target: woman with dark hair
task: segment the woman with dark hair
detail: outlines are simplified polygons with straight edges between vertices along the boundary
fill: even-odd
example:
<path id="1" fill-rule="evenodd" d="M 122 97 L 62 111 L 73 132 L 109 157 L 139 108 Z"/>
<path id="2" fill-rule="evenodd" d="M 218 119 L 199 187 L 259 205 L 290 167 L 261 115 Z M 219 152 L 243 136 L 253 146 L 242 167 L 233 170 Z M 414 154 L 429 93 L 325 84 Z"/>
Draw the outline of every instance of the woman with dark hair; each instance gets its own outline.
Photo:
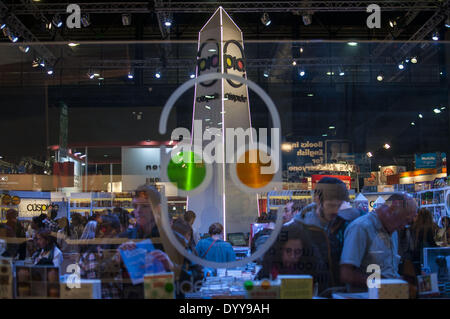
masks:
<path id="1" fill-rule="evenodd" d="M 279 235 L 276 240 L 263 257 L 262 268 L 256 277 L 261 278 L 275 279 L 280 274 L 313 274 L 314 269 L 313 256 L 314 258 L 313 248 L 310 244 L 310 241 L 300 227 L 295 227 L 291 225 L 287 225 L 282 228 Z"/>
<path id="2" fill-rule="evenodd" d="M 438 226 L 434 223 L 432 215 L 430 211 L 425 208 L 421 208 L 418 212 L 417 217 L 413 223 L 411 229 L 414 245 L 414 249 L 412 254 L 412 258 L 413 262 L 422 262 L 423 256 L 423 247 L 436 247 L 437 245 L 434 239 L 436 234 L 438 230 Z"/>
<path id="3" fill-rule="evenodd" d="M 438 231 L 436 235 L 436 242 L 440 242 L 442 246 L 446 246 L 449 244 L 450 238 L 450 218 L 447 216 L 445 216 L 441 218 L 440 223 L 441 228 Z"/>
<path id="4" fill-rule="evenodd" d="M 43 229 L 38 232 L 37 237 L 37 242 L 39 249 L 33 254 L 32 258 L 34 265 L 50 265 L 58 267 L 62 265 L 63 259 L 63 254 L 59 249 L 56 244 L 56 238 L 52 235 L 50 231 Z"/>

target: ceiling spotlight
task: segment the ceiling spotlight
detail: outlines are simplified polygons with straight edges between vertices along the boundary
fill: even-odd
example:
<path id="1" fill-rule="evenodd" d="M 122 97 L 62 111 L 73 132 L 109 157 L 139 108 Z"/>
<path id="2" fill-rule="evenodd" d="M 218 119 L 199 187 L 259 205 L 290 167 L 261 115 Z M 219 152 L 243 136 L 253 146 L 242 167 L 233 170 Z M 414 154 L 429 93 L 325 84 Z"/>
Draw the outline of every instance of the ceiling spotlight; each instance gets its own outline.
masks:
<path id="1" fill-rule="evenodd" d="M 52 28 L 52 22 L 48 22 L 50 23 L 46 24 L 46 29 L 51 30 Z"/>
<path id="2" fill-rule="evenodd" d="M 67 44 L 69 45 L 67 46 L 74 47 L 79 46 L 79 43 L 71 42 Z"/>
<path id="3" fill-rule="evenodd" d="M 432 40 L 437 41 L 439 40 L 439 34 L 436 30 L 432 35 Z"/>
<path id="4" fill-rule="evenodd" d="M 172 25 L 172 24 L 171 20 L 167 18 L 164 23 L 165 26 L 167 27 L 171 27 Z"/>
<path id="5" fill-rule="evenodd" d="M 405 60 L 405 63 L 409 63 L 410 61 L 409 57 L 408 59 L 407 57 Z"/>
<path id="6" fill-rule="evenodd" d="M 154 76 L 156 76 L 154 77 L 158 79 L 161 78 L 161 75 L 160 71 L 156 71 Z"/>
<path id="7" fill-rule="evenodd" d="M 293 67 L 294 66 L 296 66 L 296 64 L 297 64 L 295 60 L 292 62 Z"/>
<path id="8" fill-rule="evenodd" d="M 300 77 L 306 76 L 305 75 L 305 71 L 304 70 L 300 70 L 299 73 Z"/>
<path id="9" fill-rule="evenodd" d="M 339 70 L 339 76 L 344 76 L 345 75 L 345 71 L 341 68 L 337 69 Z"/>
<path id="10" fill-rule="evenodd" d="M 43 60 L 41 60 L 39 64 L 41 67 L 45 67 L 45 61 Z"/>
<path id="11" fill-rule="evenodd" d="M 387 149 L 386 150 L 390 148 L 391 146 L 390 145 L 386 143 L 386 144 L 383 145 L 383 148 Z"/>
<path id="12" fill-rule="evenodd" d="M 389 25 L 392 29 L 393 28 L 397 26 L 397 21 L 394 19 L 390 19 L 389 21 Z"/>
<path id="13" fill-rule="evenodd" d="M 30 49 L 30 47 L 28 46 L 19 46 L 20 51 L 24 53 L 28 53 Z"/>
<path id="14" fill-rule="evenodd" d="M 122 13 L 122 22 L 123 26 L 127 26 L 131 25 L 131 15 L 129 14 L 124 13 L 123 15 Z"/>
<path id="15" fill-rule="evenodd" d="M 442 110 L 443 110 L 447 107 L 442 106 L 444 107 L 439 108 Z"/>
<path id="16" fill-rule="evenodd" d="M 87 27 L 91 24 L 90 19 L 90 17 L 88 13 L 86 13 L 81 16 L 81 25 L 82 23 L 83 27 Z"/>
<path id="17" fill-rule="evenodd" d="M 398 68 L 401 70 L 405 69 L 404 68 L 404 66 L 403 62 L 402 62 L 398 64 Z"/>
<path id="18" fill-rule="evenodd" d="M 39 66 L 39 60 L 38 59 L 34 59 L 32 62 L 32 67 L 35 68 Z"/>
<path id="19" fill-rule="evenodd" d="M 61 28 L 63 26 L 63 22 L 59 14 L 57 14 L 53 17 L 52 22 L 56 27 Z"/>
<path id="20" fill-rule="evenodd" d="M 382 73 L 379 73 L 377 76 L 377 80 L 381 82 L 382 80 L 383 82 L 384 77 Z"/>
<path id="21" fill-rule="evenodd" d="M 53 69 L 48 69 L 47 72 L 47 74 L 52 75 L 53 75 L 54 71 L 53 73 Z"/>
<path id="22" fill-rule="evenodd" d="M 90 69 L 87 74 L 87 75 L 90 79 L 94 79 L 95 76 L 94 71 L 93 73 Z"/>
<path id="23" fill-rule="evenodd" d="M 6 23 L 5 25 L 4 23 L 0 25 L 0 30 L 2 30 L 6 27 Z"/>
<path id="24" fill-rule="evenodd" d="M 415 126 L 415 122 L 411 122 L 411 126 Z"/>
<path id="25" fill-rule="evenodd" d="M 347 44 L 350 46 L 357 46 L 357 42 L 348 42 Z"/>
<path id="26" fill-rule="evenodd" d="M 368 158 L 369 156 L 369 158 L 373 157 L 373 154 L 371 152 L 367 152 L 366 154 Z"/>
<path id="27" fill-rule="evenodd" d="M 266 78 L 270 77 L 269 76 L 269 70 L 267 69 L 265 69 L 263 73 L 263 76 Z"/>
<path id="28" fill-rule="evenodd" d="M 192 79 L 196 78 L 195 77 L 195 74 L 193 73 L 191 73 L 189 77 Z"/>
<path id="29" fill-rule="evenodd" d="M 304 50 L 303 47 L 300 47 L 299 52 L 302 53 L 303 53 Z"/>
<path id="30" fill-rule="evenodd" d="M 441 110 L 437 108 L 436 108 L 432 111 L 436 114 L 442 113 L 441 112 Z"/>
<path id="31" fill-rule="evenodd" d="M 329 76 L 334 75 L 334 72 L 330 71 L 329 71 L 325 74 Z"/>
<path id="32" fill-rule="evenodd" d="M 263 13 L 261 17 L 261 21 L 263 25 L 268 26 L 271 24 L 271 20 L 268 13 Z"/>
<path id="33" fill-rule="evenodd" d="M 418 62 L 417 57 L 412 57 L 411 59 L 411 63 L 416 64 Z"/>
<path id="34" fill-rule="evenodd" d="M 335 126 L 329 126 L 330 131 L 331 130 L 335 129 Z"/>
<path id="35" fill-rule="evenodd" d="M 323 137 L 327 137 L 329 135 L 325 133 L 326 134 L 322 134 Z"/>
<path id="36" fill-rule="evenodd" d="M 423 116 L 420 112 L 418 116 L 418 117 L 422 119 L 423 117 Z"/>
<path id="37" fill-rule="evenodd" d="M 128 73 L 128 79 L 133 79 L 134 77 L 134 75 L 132 71 L 131 71 L 129 72 Z"/>
<path id="38" fill-rule="evenodd" d="M 306 26 L 311 24 L 312 22 L 312 15 L 308 14 L 306 14 L 302 16 L 302 19 L 305 26 L 306 24 Z"/>

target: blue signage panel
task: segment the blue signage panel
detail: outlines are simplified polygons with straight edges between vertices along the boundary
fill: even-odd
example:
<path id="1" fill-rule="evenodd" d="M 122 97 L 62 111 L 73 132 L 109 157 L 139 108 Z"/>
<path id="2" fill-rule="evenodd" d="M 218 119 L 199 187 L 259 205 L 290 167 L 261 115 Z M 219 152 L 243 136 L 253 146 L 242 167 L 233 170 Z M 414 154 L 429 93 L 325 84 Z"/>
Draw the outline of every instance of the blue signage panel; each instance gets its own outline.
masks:
<path id="1" fill-rule="evenodd" d="M 415 168 L 417 169 L 432 168 L 436 168 L 437 166 L 437 154 L 435 153 L 426 153 L 424 154 L 415 154 Z"/>

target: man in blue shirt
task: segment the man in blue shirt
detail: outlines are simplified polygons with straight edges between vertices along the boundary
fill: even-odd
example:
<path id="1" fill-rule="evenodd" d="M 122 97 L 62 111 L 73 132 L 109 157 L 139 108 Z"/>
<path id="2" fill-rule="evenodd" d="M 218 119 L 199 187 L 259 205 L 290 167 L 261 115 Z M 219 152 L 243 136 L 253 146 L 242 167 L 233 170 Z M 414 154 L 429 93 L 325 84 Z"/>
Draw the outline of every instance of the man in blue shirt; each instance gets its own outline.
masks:
<path id="1" fill-rule="evenodd" d="M 200 240 L 197 245 L 196 249 L 200 258 L 203 258 L 209 261 L 218 262 L 231 262 L 236 260 L 236 256 L 232 246 L 230 243 L 224 241 L 223 226 L 219 223 L 213 223 L 209 228 L 209 233 L 211 237 Z"/>
<path id="2" fill-rule="evenodd" d="M 398 237 L 396 231 L 408 224 L 413 220 L 417 213 L 417 205 L 414 199 L 409 195 L 405 193 L 392 194 L 385 204 L 378 207 L 373 211 L 353 221 L 347 228 L 345 232 L 344 246 L 340 261 L 341 267 L 341 279 L 344 283 L 348 284 L 351 291 L 367 290 L 367 280 L 368 276 L 367 269 L 369 265 L 379 265 L 382 278 L 399 278 L 398 269 L 400 258 L 398 251 Z"/>

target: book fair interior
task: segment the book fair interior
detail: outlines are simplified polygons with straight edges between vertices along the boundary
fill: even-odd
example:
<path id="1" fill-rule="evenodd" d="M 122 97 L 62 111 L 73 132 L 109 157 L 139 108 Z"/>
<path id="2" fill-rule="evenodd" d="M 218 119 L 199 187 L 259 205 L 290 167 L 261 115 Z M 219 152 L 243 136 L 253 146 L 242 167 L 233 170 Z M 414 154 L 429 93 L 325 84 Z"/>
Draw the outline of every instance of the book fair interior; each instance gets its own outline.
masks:
<path id="1" fill-rule="evenodd" d="M 361 1 L 236 2 L 186 1 L 80 2 L 0 0 L 0 299 L 450 299 L 450 182 L 447 159 L 450 149 L 450 1 L 380 1 L 374 5 Z"/>

